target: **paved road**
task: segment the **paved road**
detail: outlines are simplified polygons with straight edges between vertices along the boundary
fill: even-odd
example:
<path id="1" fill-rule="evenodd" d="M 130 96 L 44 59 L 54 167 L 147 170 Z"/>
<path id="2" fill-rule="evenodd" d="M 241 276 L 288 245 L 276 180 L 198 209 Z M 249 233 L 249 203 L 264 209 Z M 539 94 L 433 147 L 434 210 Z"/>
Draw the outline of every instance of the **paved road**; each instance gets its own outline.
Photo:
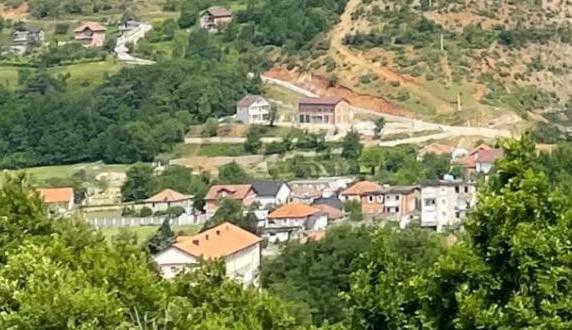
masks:
<path id="1" fill-rule="evenodd" d="M 512 137 L 511 131 L 484 127 L 452 126 L 435 123 L 383 113 L 378 111 L 352 106 L 352 111 L 366 113 L 382 117 L 390 121 L 405 123 L 409 124 L 417 130 L 440 130 L 445 133 L 435 134 L 433 138 L 438 138 L 446 133 L 449 134 L 445 137 L 460 136 L 479 136 L 491 138 L 506 137 Z M 308 90 L 295 85 L 291 83 L 270 77 L 262 76 L 262 81 L 277 85 L 290 90 L 296 93 L 306 96 L 318 96 Z M 419 137 L 393 141 L 385 141 L 398 144 L 402 141 L 414 141 L 405 143 L 415 143 L 415 141 L 421 142 L 428 137 Z"/>
<path id="2" fill-rule="evenodd" d="M 119 60 L 130 64 L 143 65 L 148 65 L 156 63 L 150 60 L 138 58 L 131 55 L 128 52 L 127 44 L 131 43 L 135 44 L 136 42 L 144 37 L 146 33 L 152 29 L 152 25 L 144 23 L 142 23 L 138 29 L 134 32 L 130 33 L 126 36 L 120 36 L 117 40 L 116 46 L 114 50 Z"/>

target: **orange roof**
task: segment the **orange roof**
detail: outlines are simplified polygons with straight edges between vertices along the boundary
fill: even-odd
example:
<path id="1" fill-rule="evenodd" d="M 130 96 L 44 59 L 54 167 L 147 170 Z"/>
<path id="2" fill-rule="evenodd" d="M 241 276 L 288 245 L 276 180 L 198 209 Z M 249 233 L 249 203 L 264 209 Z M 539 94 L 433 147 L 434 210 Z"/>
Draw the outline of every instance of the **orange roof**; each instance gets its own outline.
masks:
<path id="1" fill-rule="evenodd" d="M 67 203 L 74 198 L 74 193 L 73 188 L 69 187 L 65 187 L 63 188 L 41 188 L 37 189 L 40 196 L 45 203 Z"/>
<path id="2" fill-rule="evenodd" d="M 252 190 L 252 186 L 249 184 L 245 184 L 241 185 L 213 185 L 209 190 L 205 197 L 205 200 L 216 200 L 222 198 L 227 198 L 241 200 L 245 199 L 250 191 Z"/>
<path id="3" fill-rule="evenodd" d="M 316 204 L 311 206 L 318 209 L 327 215 L 328 220 L 337 220 L 343 218 L 343 214 L 342 210 L 340 210 L 329 205 L 325 204 Z"/>
<path id="4" fill-rule="evenodd" d="M 268 219 L 285 218 L 304 218 L 315 214 L 321 211 L 320 210 L 305 204 L 297 202 L 292 202 L 294 203 L 289 203 L 282 206 L 277 209 L 268 215 Z"/>
<path id="5" fill-rule="evenodd" d="M 189 195 L 185 195 L 171 189 L 166 189 L 149 198 L 144 201 L 149 202 L 174 202 L 186 200 L 193 198 Z"/>
<path id="6" fill-rule="evenodd" d="M 448 145 L 437 143 L 432 143 L 422 148 L 421 153 L 431 153 L 439 155 L 444 154 L 449 154 L 453 152 L 454 148 Z"/>
<path id="7" fill-rule="evenodd" d="M 474 148 L 469 154 L 469 155 L 473 155 L 477 153 L 482 150 L 489 150 L 493 149 L 492 147 L 486 144 L 480 144 L 480 145 Z"/>
<path id="8" fill-rule="evenodd" d="M 82 32 L 86 29 L 88 29 L 92 31 L 106 31 L 106 28 L 100 24 L 96 22 L 84 22 L 84 23 L 74 30 L 74 32 Z"/>
<path id="9" fill-rule="evenodd" d="M 355 184 L 344 190 L 341 194 L 345 196 L 352 195 L 364 195 L 383 192 L 383 187 L 376 183 L 368 181 L 362 181 Z"/>
<path id="10" fill-rule="evenodd" d="M 228 222 L 226 222 L 220 225 L 199 234 L 191 236 L 179 236 L 173 246 L 191 255 L 209 260 L 228 256 L 251 246 L 261 241 L 261 238 L 243 229 Z"/>

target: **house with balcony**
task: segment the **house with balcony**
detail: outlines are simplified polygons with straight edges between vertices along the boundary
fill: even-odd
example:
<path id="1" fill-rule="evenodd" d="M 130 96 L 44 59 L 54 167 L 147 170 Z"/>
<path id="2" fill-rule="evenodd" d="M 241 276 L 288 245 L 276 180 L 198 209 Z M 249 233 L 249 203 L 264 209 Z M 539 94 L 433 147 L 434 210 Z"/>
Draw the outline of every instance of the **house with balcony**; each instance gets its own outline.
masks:
<path id="1" fill-rule="evenodd" d="M 37 28 L 23 25 L 17 25 L 14 29 L 12 36 L 12 41 L 10 44 L 9 48 L 11 52 L 18 55 L 22 55 L 31 50 L 35 47 L 41 46 L 44 41 L 44 32 L 41 28 Z"/>
<path id="2" fill-rule="evenodd" d="M 438 232 L 449 227 L 457 227 L 461 225 L 463 219 L 467 213 L 476 203 L 476 187 L 474 182 L 467 182 L 459 180 L 440 180 L 425 184 L 421 189 L 421 226 L 435 228 Z"/>
<path id="3" fill-rule="evenodd" d="M 270 103 L 266 99 L 259 95 L 245 95 L 241 100 L 237 102 L 236 107 L 236 113 L 237 119 L 246 124 L 268 124 L 270 120 Z"/>
<path id="4" fill-rule="evenodd" d="M 263 180 L 257 180 L 252 182 L 252 187 L 256 195 L 255 201 L 262 207 L 268 207 L 281 205 L 289 202 L 291 190 L 287 183 L 279 181 Z"/>
<path id="5" fill-rule="evenodd" d="M 352 117 L 350 108 L 350 104 L 347 99 L 340 97 L 305 97 L 298 102 L 298 120 L 301 125 L 308 124 L 321 125 L 333 127 L 340 126 L 346 126 L 351 125 L 351 121 Z"/>
<path id="6" fill-rule="evenodd" d="M 374 182 L 368 181 L 360 181 L 351 186 L 340 193 L 340 197 L 344 202 L 349 201 L 357 201 L 361 203 L 362 213 L 365 215 L 371 216 L 382 215 L 385 211 L 385 191 L 384 187 Z"/>
<path id="7" fill-rule="evenodd" d="M 79 42 L 86 47 L 101 47 L 104 45 L 106 37 L 106 28 L 100 24 L 96 22 L 85 22 L 74 30 L 74 36 L 75 40 Z"/>
<path id="8" fill-rule="evenodd" d="M 417 203 L 420 191 L 419 186 L 390 186 L 385 188 L 384 197 L 385 195 L 384 205 L 384 211 L 385 215 L 399 221 L 408 221 L 417 209 Z"/>
<path id="9" fill-rule="evenodd" d="M 279 207 L 268 215 L 263 231 L 263 237 L 267 238 L 269 242 L 273 243 L 280 242 L 284 242 L 293 239 L 300 239 L 305 232 L 321 231 L 325 229 L 328 223 L 327 216 L 319 209 L 303 203 L 296 202 L 292 202 Z"/>
<path id="10" fill-rule="evenodd" d="M 218 32 L 232 21 L 232 13 L 227 9 L 223 7 L 214 6 L 207 9 L 200 14 L 200 21 L 199 23 L 201 28 L 209 32 Z"/>
<path id="11" fill-rule="evenodd" d="M 227 277 L 240 282 L 246 286 L 251 285 L 257 285 L 260 262 L 261 248 L 260 244 L 261 238 L 239 227 L 227 222 L 196 235 L 190 236 L 178 236 L 174 244 L 152 257 L 158 266 L 161 274 L 166 279 L 171 279 L 186 270 L 190 270 L 192 266 L 198 264 L 200 259 L 208 261 L 222 259 L 224 263 Z"/>
<path id="12" fill-rule="evenodd" d="M 215 185 L 211 186 L 205 197 L 205 208 L 207 217 L 209 218 L 213 216 L 217 210 L 220 202 L 224 199 L 231 199 L 240 201 L 243 206 L 247 207 L 253 204 L 256 198 L 256 194 L 250 184 L 241 184 L 239 185 Z"/>

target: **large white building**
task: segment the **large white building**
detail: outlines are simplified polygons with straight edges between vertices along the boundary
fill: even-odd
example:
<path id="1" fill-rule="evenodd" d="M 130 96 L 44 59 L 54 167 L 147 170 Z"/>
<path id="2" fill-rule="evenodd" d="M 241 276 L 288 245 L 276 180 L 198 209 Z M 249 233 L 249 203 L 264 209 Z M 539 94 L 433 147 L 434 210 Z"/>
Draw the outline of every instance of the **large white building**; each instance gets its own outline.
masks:
<path id="1" fill-rule="evenodd" d="M 155 263 L 159 266 L 162 276 L 167 279 L 171 279 L 189 266 L 198 263 L 199 259 L 209 260 L 224 259 L 227 276 L 246 285 L 258 285 L 257 276 L 260 264 L 260 245 L 261 239 L 255 235 L 230 223 L 225 223 L 196 235 L 190 236 L 179 236 L 172 246 L 154 256 Z"/>
<path id="2" fill-rule="evenodd" d="M 442 180 L 424 185 L 421 190 L 421 226 L 435 228 L 440 231 L 447 227 L 455 227 L 460 225 L 468 210 L 476 204 L 476 191 L 475 184 L 471 182 Z"/>

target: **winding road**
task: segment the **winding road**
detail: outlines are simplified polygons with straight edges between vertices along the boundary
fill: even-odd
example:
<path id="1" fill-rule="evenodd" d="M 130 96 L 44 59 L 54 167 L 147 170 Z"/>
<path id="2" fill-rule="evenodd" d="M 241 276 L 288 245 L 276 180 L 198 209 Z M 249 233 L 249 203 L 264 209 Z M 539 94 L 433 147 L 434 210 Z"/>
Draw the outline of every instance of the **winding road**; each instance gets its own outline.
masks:
<path id="1" fill-rule="evenodd" d="M 144 37 L 146 33 L 152 29 L 152 25 L 145 23 L 141 23 L 137 29 L 137 30 L 131 32 L 124 36 L 121 36 L 117 39 L 116 46 L 114 50 L 119 60 L 130 64 L 143 65 L 150 65 L 156 62 L 149 60 L 135 57 L 129 54 L 127 44 L 130 43 L 136 44 L 138 41 Z"/>

